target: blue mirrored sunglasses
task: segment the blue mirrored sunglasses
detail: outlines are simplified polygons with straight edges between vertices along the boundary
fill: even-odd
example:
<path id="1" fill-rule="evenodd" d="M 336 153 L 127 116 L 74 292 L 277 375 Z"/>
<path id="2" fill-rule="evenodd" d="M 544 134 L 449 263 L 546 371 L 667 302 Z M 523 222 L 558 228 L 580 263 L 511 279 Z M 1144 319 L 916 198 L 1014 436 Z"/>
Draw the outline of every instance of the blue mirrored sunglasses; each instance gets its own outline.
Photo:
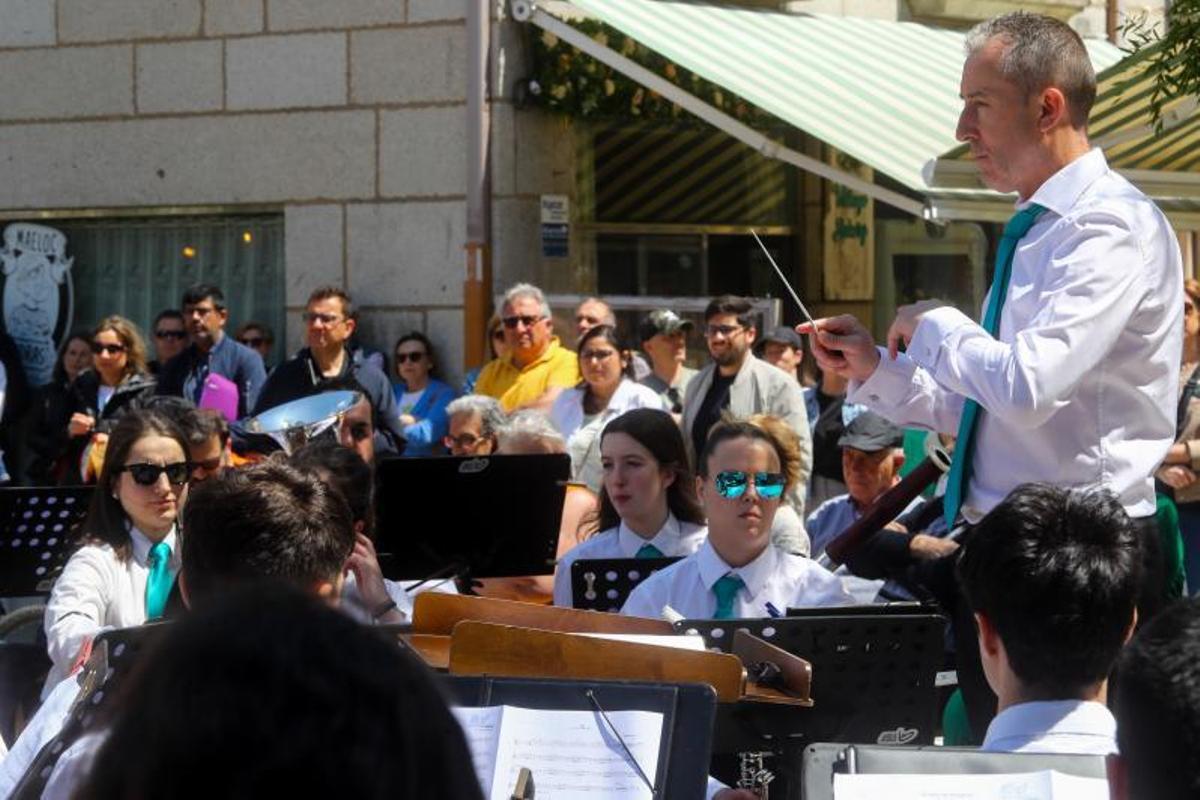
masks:
<path id="1" fill-rule="evenodd" d="M 751 474 L 743 471 L 722 471 L 715 476 L 714 483 L 717 491 L 720 496 L 727 499 L 735 499 L 742 496 L 746 491 L 751 479 L 759 497 L 763 499 L 777 499 L 782 496 L 786 482 L 783 473 L 761 472 Z"/>

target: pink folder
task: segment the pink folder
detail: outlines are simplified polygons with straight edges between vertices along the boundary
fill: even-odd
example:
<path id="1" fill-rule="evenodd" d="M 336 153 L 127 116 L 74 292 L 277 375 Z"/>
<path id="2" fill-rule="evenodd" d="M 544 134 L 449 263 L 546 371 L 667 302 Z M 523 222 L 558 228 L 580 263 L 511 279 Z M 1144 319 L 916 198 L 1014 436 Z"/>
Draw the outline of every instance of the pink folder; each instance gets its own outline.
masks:
<path id="1" fill-rule="evenodd" d="M 210 372 L 205 381 L 198 405 L 202 409 L 213 409 L 222 413 L 229 422 L 238 419 L 239 393 L 237 385 L 232 381 L 218 374 Z"/>

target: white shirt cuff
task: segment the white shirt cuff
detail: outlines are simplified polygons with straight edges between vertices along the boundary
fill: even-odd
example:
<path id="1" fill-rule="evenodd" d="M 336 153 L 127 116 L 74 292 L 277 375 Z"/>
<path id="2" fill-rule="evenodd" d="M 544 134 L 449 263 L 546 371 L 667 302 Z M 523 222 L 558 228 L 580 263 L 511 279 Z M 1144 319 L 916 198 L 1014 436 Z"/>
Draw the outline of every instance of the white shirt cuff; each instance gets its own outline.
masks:
<path id="1" fill-rule="evenodd" d="M 705 800 L 713 800 L 717 793 L 729 787 L 711 776 L 708 776 L 705 796 Z"/>
<path id="2" fill-rule="evenodd" d="M 952 333 L 965 325 L 975 325 L 974 321 L 954 307 L 944 306 L 926 312 L 914 332 L 913 337 L 906 350 L 907 355 L 918 365 L 932 374 L 936 374 L 938 359 L 944 345 Z"/>
<path id="3" fill-rule="evenodd" d="M 864 382 L 851 381 L 848 387 L 846 401 L 853 403 L 866 405 L 877 411 L 881 405 L 892 406 L 902 404 L 909 394 L 916 366 L 911 359 L 901 352 L 893 361 L 884 347 L 879 347 L 880 360 L 871 376 Z"/>

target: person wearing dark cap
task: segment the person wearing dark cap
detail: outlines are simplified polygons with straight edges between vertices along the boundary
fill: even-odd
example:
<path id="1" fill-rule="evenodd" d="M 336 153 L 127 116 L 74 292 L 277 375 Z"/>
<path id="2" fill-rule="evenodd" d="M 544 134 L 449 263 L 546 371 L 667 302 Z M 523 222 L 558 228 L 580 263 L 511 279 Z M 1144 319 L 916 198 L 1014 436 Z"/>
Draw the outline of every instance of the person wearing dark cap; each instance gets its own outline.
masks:
<path id="1" fill-rule="evenodd" d="M 675 415 L 682 414 L 684 397 L 688 384 L 698 371 L 684 365 L 686 358 L 686 334 L 694 327 L 692 322 L 667 309 L 659 309 L 652 312 L 640 322 L 638 331 L 642 349 L 650 359 L 652 372 L 639 382 L 659 393 Z"/>
<path id="2" fill-rule="evenodd" d="M 899 471 L 904 462 L 902 446 L 903 432 L 880 415 L 868 411 L 862 413 L 851 421 L 838 441 L 841 450 L 842 472 L 848 492 L 823 502 L 807 517 L 806 528 L 811 538 L 813 558 L 825 550 L 826 545 L 857 520 L 876 499 L 899 481 Z"/>
<path id="3" fill-rule="evenodd" d="M 799 381 L 799 373 L 803 352 L 803 344 L 802 339 L 793 328 L 786 326 L 777 326 L 767 333 L 755 348 L 757 356 L 768 363 L 779 368 Z"/>

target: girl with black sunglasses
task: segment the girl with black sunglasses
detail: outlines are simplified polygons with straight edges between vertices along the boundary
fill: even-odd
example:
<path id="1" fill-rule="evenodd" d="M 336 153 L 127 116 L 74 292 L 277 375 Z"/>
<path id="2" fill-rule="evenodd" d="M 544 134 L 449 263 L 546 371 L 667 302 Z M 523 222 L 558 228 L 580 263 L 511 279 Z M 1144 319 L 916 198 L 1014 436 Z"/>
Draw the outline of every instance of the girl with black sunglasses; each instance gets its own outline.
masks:
<path id="1" fill-rule="evenodd" d="M 51 591 L 45 621 L 48 650 L 53 666 L 47 681 L 48 689 L 67 675 L 82 646 L 104 627 L 130 627 L 162 616 L 179 567 L 179 542 L 176 522 L 186 497 L 190 468 L 186 436 L 171 419 L 157 412 L 141 410 L 126 414 L 112 430 L 98 482 L 82 532 L 83 546 L 72 555 Z M 51 515 L 42 534 L 47 538 L 70 535 L 69 531 L 53 529 Z"/>

